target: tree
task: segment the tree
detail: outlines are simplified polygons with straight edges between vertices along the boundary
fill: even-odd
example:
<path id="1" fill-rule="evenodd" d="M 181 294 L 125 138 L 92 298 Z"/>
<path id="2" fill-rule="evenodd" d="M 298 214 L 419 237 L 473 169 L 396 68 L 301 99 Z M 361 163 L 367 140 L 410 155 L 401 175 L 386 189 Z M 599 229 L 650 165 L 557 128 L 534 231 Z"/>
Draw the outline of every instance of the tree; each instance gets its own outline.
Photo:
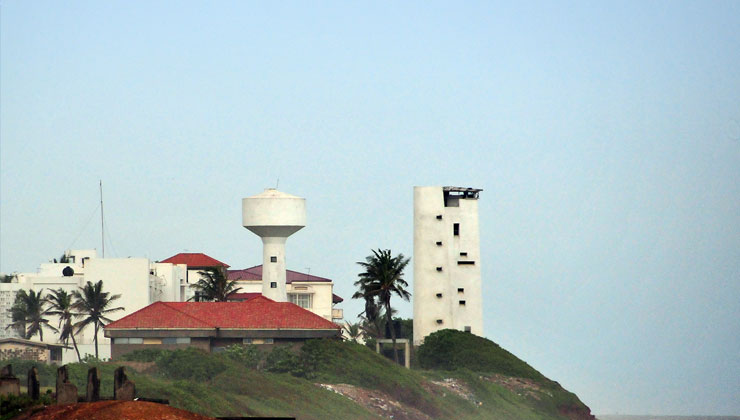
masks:
<path id="1" fill-rule="evenodd" d="M 100 327 L 112 321 L 106 315 L 116 311 L 124 310 L 123 306 L 112 308 L 110 306 L 114 300 L 120 299 L 120 294 L 112 295 L 108 292 L 103 292 L 103 281 L 101 280 L 94 284 L 88 281 L 84 287 L 80 287 L 78 291 L 73 292 L 73 296 L 75 301 L 71 308 L 78 312 L 83 319 L 75 325 L 78 333 L 87 326 L 92 324 L 94 328 L 95 357 L 98 358 L 98 334 Z"/>
<path id="2" fill-rule="evenodd" d="M 228 296 L 241 290 L 241 287 L 237 287 L 237 281 L 228 279 L 224 270 L 214 268 L 210 268 L 203 271 L 198 272 L 202 277 L 199 281 L 191 286 L 197 290 L 203 299 L 211 301 L 223 302 L 227 300 Z"/>
<path id="3" fill-rule="evenodd" d="M 364 271 L 358 274 L 359 279 L 353 284 L 359 288 L 352 298 L 364 298 L 366 302 L 366 317 L 368 308 L 373 308 L 372 304 L 377 300 L 377 305 L 385 309 L 386 323 L 392 327 L 392 309 L 390 304 L 392 295 L 397 295 L 408 302 L 411 294 L 405 289 L 409 285 L 403 278 L 404 271 L 410 260 L 399 253 L 396 257 L 391 255 L 391 250 L 372 250 L 373 254 L 366 257 L 366 261 L 356 263 L 363 267 Z M 398 363 L 398 355 L 396 349 L 396 336 L 394 327 L 390 329 L 393 346 L 394 360 Z"/>
<path id="4" fill-rule="evenodd" d="M 47 299 L 41 297 L 43 290 L 36 292 L 32 290 L 28 291 L 21 289 L 16 294 L 14 303 L 11 309 L 12 322 L 9 326 L 17 329 L 25 339 L 29 339 L 38 333 L 41 341 L 43 341 L 43 327 L 56 331 L 56 329 L 49 324 L 49 320 L 43 317 L 47 314 L 45 307 L 47 304 Z"/>
<path id="5" fill-rule="evenodd" d="M 76 333 L 75 328 L 72 322 L 72 317 L 79 315 L 73 311 L 73 303 L 72 299 L 73 295 L 61 288 L 51 291 L 51 294 L 47 297 L 50 307 L 47 313 L 51 315 L 55 315 L 59 317 L 59 322 L 58 326 L 60 333 L 59 341 L 66 345 L 71 337 L 79 362 L 82 361 L 75 337 Z"/>
<path id="6" fill-rule="evenodd" d="M 343 323 L 342 328 L 347 337 L 348 341 L 355 343 L 357 343 L 359 338 L 362 336 L 362 329 L 360 323 L 350 323 L 348 322 L 344 324 Z"/>

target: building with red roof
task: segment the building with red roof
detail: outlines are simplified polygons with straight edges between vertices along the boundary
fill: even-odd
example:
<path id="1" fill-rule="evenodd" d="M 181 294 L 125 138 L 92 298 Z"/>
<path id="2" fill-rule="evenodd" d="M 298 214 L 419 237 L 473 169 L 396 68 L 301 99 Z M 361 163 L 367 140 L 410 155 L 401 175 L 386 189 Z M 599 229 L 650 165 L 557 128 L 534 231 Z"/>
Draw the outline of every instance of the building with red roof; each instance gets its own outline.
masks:
<path id="1" fill-rule="evenodd" d="M 218 268 L 228 268 L 228 265 L 205 254 L 201 253 L 180 253 L 159 262 L 161 263 L 185 264 L 190 268 L 195 269 Z"/>
<path id="2" fill-rule="evenodd" d="M 333 280 L 326 278 L 286 269 L 286 289 L 288 300 L 297 305 L 329 320 L 340 322 L 343 317 L 343 310 L 333 307 L 344 300 L 333 293 Z M 248 268 L 239 270 L 227 270 L 228 279 L 237 281 L 242 293 L 233 295 L 229 300 L 245 300 L 245 295 L 262 292 L 262 264 Z"/>
<path id="3" fill-rule="evenodd" d="M 276 302 L 263 296 L 259 296 L 240 302 L 156 302 L 143 308 L 104 327 L 105 336 L 112 339 L 110 356 L 114 359 L 132 351 L 142 349 L 173 349 L 194 347 L 211 352 L 217 352 L 230 345 L 241 344 L 253 344 L 268 345 L 301 343 L 308 339 L 340 337 L 341 331 L 340 326 L 290 302 Z"/>

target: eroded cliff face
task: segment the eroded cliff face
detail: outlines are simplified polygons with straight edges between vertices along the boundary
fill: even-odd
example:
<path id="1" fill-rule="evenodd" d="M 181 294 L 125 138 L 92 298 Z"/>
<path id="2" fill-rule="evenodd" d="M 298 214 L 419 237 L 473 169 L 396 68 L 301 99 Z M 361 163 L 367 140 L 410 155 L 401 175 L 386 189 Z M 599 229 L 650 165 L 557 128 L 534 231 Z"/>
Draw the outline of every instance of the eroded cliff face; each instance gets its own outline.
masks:
<path id="1" fill-rule="evenodd" d="M 596 417 L 592 414 L 590 409 L 586 406 L 581 407 L 567 406 L 563 406 L 558 408 L 559 413 L 564 416 L 572 420 L 596 420 Z"/>

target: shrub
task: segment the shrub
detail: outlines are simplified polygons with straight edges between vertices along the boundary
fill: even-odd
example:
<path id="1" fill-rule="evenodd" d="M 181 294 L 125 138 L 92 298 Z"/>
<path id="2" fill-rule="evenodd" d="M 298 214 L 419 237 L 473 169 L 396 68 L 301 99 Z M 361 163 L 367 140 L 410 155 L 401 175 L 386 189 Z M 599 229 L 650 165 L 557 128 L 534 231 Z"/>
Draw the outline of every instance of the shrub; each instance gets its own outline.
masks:
<path id="1" fill-rule="evenodd" d="M 472 334 L 455 330 L 446 329 L 434 333 L 425 338 L 424 343 L 418 348 L 417 355 L 419 364 L 422 368 L 447 370 L 466 369 L 477 372 L 490 373 L 498 373 L 511 376 L 541 380 L 545 380 L 544 376 L 526 363 L 502 348 L 492 341 Z"/>
<path id="2" fill-rule="evenodd" d="M 215 354 L 210 354 L 200 350 L 191 347 L 183 350 L 163 351 L 155 360 L 157 366 L 162 374 L 169 378 L 176 379 L 190 379 L 198 381 L 207 381 L 228 368 L 227 361 Z"/>
<path id="3" fill-rule="evenodd" d="M 304 370 L 301 365 L 300 359 L 290 348 L 283 346 L 276 346 L 267 356 L 265 362 L 265 368 L 267 371 L 279 373 L 290 373 L 295 375 L 293 376 L 303 376 Z"/>
<path id="4" fill-rule="evenodd" d="M 120 360 L 126 361 L 149 362 L 154 362 L 167 350 L 155 349 L 141 349 L 122 355 Z"/>
<path id="5" fill-rule="evenodd" d="M 257 369 L 264 358 L 264 354 L 254 345 L 233 345 L 227 347 L 224 352 L 227 357 L 245 366 L 253 369 Z"/>

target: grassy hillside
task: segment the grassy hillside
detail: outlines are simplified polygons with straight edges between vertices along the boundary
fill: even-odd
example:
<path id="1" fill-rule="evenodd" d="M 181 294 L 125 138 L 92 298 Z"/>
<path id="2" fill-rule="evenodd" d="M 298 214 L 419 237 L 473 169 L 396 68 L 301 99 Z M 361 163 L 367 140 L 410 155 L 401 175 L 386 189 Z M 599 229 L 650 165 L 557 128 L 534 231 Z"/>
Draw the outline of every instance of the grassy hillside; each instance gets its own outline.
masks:
<path id="1" fill-rule="evenodd" d="M 417 353 L 420 369 L 406 370 L 361 345 L 345 342 L 323 340 L 309 341 L 297 354 L 281 349 L 265 355 L 254 347 L 236 347 L 219 354 L 205 354 L 195 350 L 177 351 L 148 351 L 132 355 L 129 359 L 154 363 L 141 373 L 129 369 L 129 377 L 135 381 L 138 396 L 168 399 L 173 406 L 212 416 L 294 416 L 301 419 L 321 419 L 332 418 L 369 419 L 386 418 L 393 414 L 395 419 L 487 419 L 496 418 L 519 419 L 588 419 L 589 410 L 576 397 L 491 341 L 461 332 L 447 330 L 431 335 Z M 102 396 L 111 396 L 113 371 L 117 363 L 97 363 L 102 377 Z M 72 364 L 70 368 L 71 379 L 83 394 L 87 369 L 93 364 Z M 54 386 L 54 370 L 40 365 L 42 386 Z M 16 373 L 25 372 L 29 363 L 13 363 Z"/>

